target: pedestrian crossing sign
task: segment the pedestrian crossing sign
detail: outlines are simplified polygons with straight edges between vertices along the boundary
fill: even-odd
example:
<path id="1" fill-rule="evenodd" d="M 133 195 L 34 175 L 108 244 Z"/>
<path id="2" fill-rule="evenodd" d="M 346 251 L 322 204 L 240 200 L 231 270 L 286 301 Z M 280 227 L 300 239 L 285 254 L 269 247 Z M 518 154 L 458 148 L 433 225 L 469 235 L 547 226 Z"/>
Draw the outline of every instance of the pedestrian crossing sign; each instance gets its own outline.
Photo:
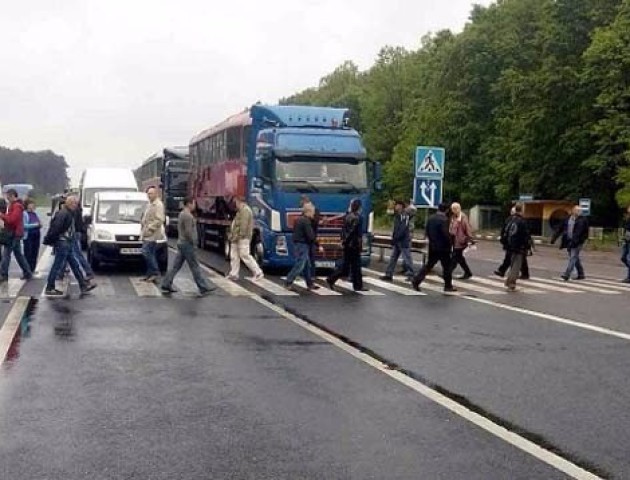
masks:
<path id="1" fill-rule="evenodd" d="M 428 178 L 442 179 L 444 176 L 445 149 L 440 147 L 434 147 L 420 146 L 416 148 L 415 167 L 415 177 L 417 178 L 421 177 Z"/>

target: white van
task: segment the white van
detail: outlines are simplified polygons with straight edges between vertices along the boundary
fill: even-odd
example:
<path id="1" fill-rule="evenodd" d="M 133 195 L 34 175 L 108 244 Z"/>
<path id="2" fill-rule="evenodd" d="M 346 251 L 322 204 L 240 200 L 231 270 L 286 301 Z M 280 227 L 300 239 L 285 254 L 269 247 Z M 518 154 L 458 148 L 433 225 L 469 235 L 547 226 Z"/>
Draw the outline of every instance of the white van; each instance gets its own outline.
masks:
<path id="1" fill-rule="evenodd" d="M 121 263 L 142 261 L 141 220 L 148 203 L 146 194 L 138 192 L 99 192 L 92 197 L 90 213 L 85 219 L 88 225 L 87 242 L 88 259 L 93 269 L 98 270 L 103 263 Z M 163 274 L 167 270 L 168 258 L 168 247 L 165 235 L 165 240 L 158 242 L 157 257 L 160 270 Z"/>

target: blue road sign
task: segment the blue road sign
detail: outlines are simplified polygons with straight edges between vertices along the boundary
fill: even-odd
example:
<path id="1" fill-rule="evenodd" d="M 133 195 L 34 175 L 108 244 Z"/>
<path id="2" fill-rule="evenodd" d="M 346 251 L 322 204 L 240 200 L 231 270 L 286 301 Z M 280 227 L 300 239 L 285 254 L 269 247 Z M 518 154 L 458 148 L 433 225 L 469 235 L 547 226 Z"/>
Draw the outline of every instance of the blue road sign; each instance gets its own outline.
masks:
<path id="1" fill-rule="evenodd" d="M 432 147 L 420 146 L 416 148 L 415 165 L 415 177 L 418 178 L 422 177 L 427 178 L 441 179 L 444 177 L 445 149 L 440 147 Z"/>
<path id="2" fill-rule="evenodd" d="M 442 202 L 443 190 L 443 183 L 442 179 L 438 179 L 427 177 L 419 177 L 414 180 L 414 205 L 420 208 L 436 208 Z"/>
<path id="3" fill-rule="evenodd" d="M 583 216 L 589 216 L 591 213 L 591 199 L 589 198 L 582 198 L 580 199 L 579 200 L 579 205 Z"/>

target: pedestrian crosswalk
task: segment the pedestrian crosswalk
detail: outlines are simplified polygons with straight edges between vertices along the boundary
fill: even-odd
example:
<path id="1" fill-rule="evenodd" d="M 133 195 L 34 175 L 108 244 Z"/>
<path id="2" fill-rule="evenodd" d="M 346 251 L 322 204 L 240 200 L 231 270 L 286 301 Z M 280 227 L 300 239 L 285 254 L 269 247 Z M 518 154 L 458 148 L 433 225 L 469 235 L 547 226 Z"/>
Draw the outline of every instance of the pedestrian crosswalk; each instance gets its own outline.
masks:
<path id="1" fill-rule="evenodd" d="M 287 277 L 271 276 L 258 280 L 248 277 L 235 281 L 228 279 L 211 269 L 205 269 L 205 273 L 217 288 L 215 294 L 236 297 L 246 297 L 256 295 L 287 298 L 311 297 L 309 298 L 356 296 L 379 298 L 390 296 L 411 297 L 420 297 L 429 294 L 443 294 L 443 281 L 440 277 L 433 275 L 427 277 L 421 286 L 421 291 L 414 290 L 410 282 L 404 276 L 394 276 L 394 282 L 380 280 L 381 272 L 366 268 L 363 276 L 365 291 L 354 291 L 351 282 L 346 279 L 339 279 L 332 291 L 326 284 L 326 277 L 315 277 L 315 283 L 319 288 L 314 290 L 308 289 L 303 279 L 298 279 L 293 283 L 296 288 L 289 290 L 283 285 Z M 630 294 L 630 285 L 622 284 L 608 279 L 592 278 L 585 280 L 566 282 L 559 278 L 532 277 L 527 280 L 517 280 L 517 291 L 524 294 L 543 295 L 557 294 L 626 295 Z M 144 282 L 140 276 L 126 276 L 115 274 L 109 275 L 99 274 L 95 280 L 98 286 L 90 296 L 111 298 L 128 295 L 143 298 L 159 298 L 164 297 L 158 284 Z M 513 294 L 505 288 L 503 279 L 489 276 L 476 276 L 466 280 L 454 280 L 454 286 L 459 290 L 451 295 L 486 296 L 503 296 Z M 191 276 L 183 274 L 176 278 L 173 285 L 177 292 L 173 297 L 197 297 L 197 288 Z M 8 283 L 0 285 L 0 296 L 16 297 L 23 285 L 23 281 L 11 279 Z M 67 282 L 57 287 L 65 290 L 70 287 Z M 70 288 L 78 289 L 75 283 L 71 283 Z"/>

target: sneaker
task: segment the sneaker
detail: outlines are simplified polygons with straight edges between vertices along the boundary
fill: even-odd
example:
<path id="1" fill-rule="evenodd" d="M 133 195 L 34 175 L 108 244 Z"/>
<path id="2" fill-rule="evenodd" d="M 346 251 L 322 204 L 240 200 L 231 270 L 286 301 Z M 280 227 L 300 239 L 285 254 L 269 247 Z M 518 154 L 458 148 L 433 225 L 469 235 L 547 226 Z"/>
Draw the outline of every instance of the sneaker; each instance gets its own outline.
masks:
<path id="1" fill-rule="evenodd" d="M 450 293 L 459 291 L 455 287 L 451 286 L 452 287 L 445 287 L 444 290 L 445 293 Z"/>
<path id="2" fill-rule="evenodd" d="M 88 283 L 88 284 L 84 286 L 81 290 L 81 294 L 86 294 L 93 290 L 97 287 L 97 285 L 93 283 Z"/>
<path id="3" fill-rule="evenodd" d="M 316 284 L 313 284 L 309 286 L 308 285 L 307 289 L 312 291 L 317 290 L 319 290 L 321 288 L 320 286 Z"/>
<path id="4" fill-rule="evenodd" d="M 583 275 L 581 276 L 579 276 L 575 277 L 575 280 L 584 280 L 587 278 Z"/>
<path id="5" fill-rule="evenodd" d="M 167 287 L 168 286 L 162 286 L 161 288 L 161 292 L 164 294 L 169 294 L 176 293 L 177 291 L 176 289 L 171 286 Z"/>
<path id="6" fill-rule="evenodd" d="M 356 292 L 365 292 L 370 291 L 367 288 L 363 287 L 356 289 L 353 290 Z"/>
<path id="7" fill-rule="evenodd" d="M 627 279 L 621 280 L 621 283 L 628 284 L 630 284 L 630 278 L 625 278 Z"/>
<path id="8" fill-rule="evenodd" d="M 380 280 L 391 282 L 393 281 L 393 277 L 388 275 L 384 275 L 379 277 Z"/>
<path id="9" fill-rule="evenodd" d="M 208 289 L 200 291 L 198 295 L 199 299 L 200 298 L 206 297 L 212 294 L 216 289 L 216 287 L 209 287 Z"/>
<path id="10" fill-rule="evenodd" d="M 24 281 L 29 281 L 33 279 L 33 275 L 31 274 L 27 275 L 23 275 L 19 278 Z"/>
<path id="11" fill-rule="evenodd" d="M 330 290 L 335 290 L 334 282 L 330 278 L 326 278 L 326 282 Z"/>
<path id="12" fill-rule="evenodd" d="M 509 292 L 513 292 L 516 291 L 516 286 L 514 285 L 506 285 L 506 287 Z"/>
<path id="13" fill-rule="evenodd" d="M 498 270 L 493 271 L 494 275 L 498 276 L 502 278 L 503 278 L 505 274 Z"/>
<path id="14" fill-rule="evenodd" d="M 560 278 L 564 281 L 566 282 L 569 281 L 569 276 L 562 274 L 564 275 L 560 275 Z"/>
<path id="15" fill-rule="evenodd" d="M 416 280 L 417 279 L 412 279 L 412 286 L 414 290 L 419 291 L 420 291 L 420 281 Z"/>
<path id="16" fill-rule="evenodd" d="M 227 274 L 225 278 L 228 280 L 234 281 L 238 281 L 239 279 L 239 277 L 234 275 L 228 274 Z"/>
<path id="17" fill-rule="evenodd" d="M 89 282 L 94 280 L 95 278 L 96 277 L 92 274 L 93 275 L 87 275 L 85 276 L 85 280 Z"/>
<path id="18" fill-rule="evenodd" d="M 62 297 L 66 294 L 64 292 L 54 288 L 52 289 L 46 289 L 45 292 L 45 296 L 48 297 Z"/>
<path id="19" fill-rule="evenodd" d="M 264 278 L 264 274 L 262 272 L 257 274 L 253 277 L 253 281 L 255 282 L 263 279 Z"/>

